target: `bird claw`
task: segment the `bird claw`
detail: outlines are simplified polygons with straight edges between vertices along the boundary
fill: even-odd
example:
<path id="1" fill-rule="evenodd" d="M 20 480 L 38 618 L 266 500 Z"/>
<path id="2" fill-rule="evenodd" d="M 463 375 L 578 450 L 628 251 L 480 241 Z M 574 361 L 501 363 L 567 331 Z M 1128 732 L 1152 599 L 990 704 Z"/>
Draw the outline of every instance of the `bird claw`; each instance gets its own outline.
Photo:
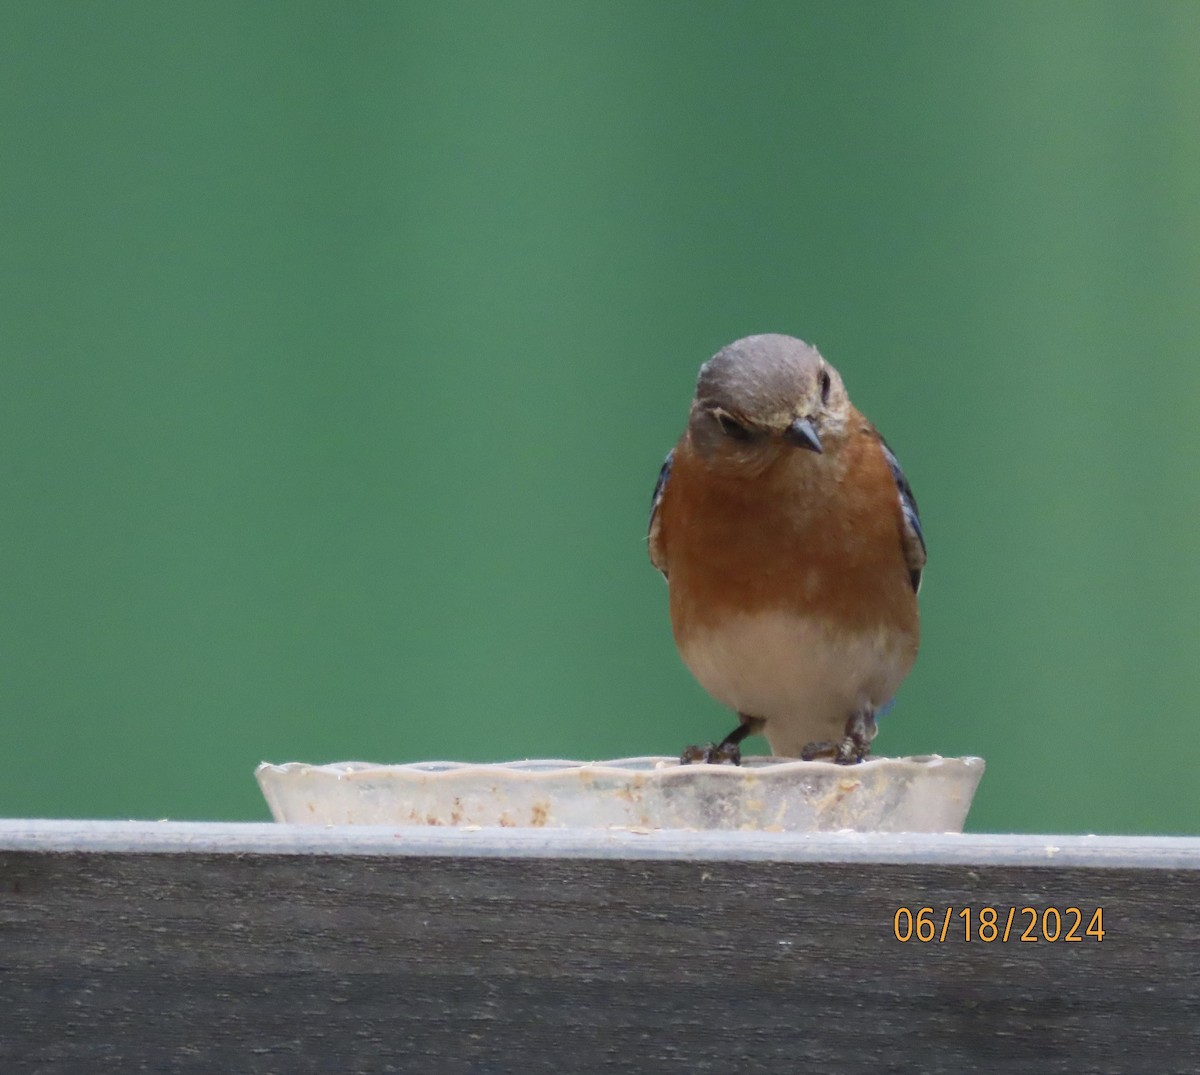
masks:
<path id="1" fill-rule="evenodd" d="M 724 764 L 741 765 L 741 753 L 739 745 L 735 742 L 726 741 L 719 744 L 709 743 L 702 747 L 695 745 L 686 747 L 680 756 L 680 765 L 687 765 L 695 763 L 708 764 Z"/>
<path id="2" fill-rule="evenodd" d="M 832 760 L 837 757 L 839 744 L 833 741 L 814 741 L 805 745 L 800 752 L 800 758 L 805 761 L 822 760 Z"/>
<path id="3" fill-rule="evenodd" d="M 827 758 L 837 764 L 848 765 L 860 763 L 869 755 L 872 741 L 877 733 L 877 728 L 874 713 L 870 711 L 854 713 L 846 722 L 844 738 L 837 741 L 819 741 L 806 744 L 801 751 L 801 759 L 808 761 Z"/>
<path id="4" fill-rule="evenodd" d="M 858 743 L 853 737 L 847 736 L 838 741 L 818 741 L 807 744 L 802 748 L 800 756 L 803 761 L 828 760 L 841 765 L 859 764 L 870 752 L 870 743 Z"/>

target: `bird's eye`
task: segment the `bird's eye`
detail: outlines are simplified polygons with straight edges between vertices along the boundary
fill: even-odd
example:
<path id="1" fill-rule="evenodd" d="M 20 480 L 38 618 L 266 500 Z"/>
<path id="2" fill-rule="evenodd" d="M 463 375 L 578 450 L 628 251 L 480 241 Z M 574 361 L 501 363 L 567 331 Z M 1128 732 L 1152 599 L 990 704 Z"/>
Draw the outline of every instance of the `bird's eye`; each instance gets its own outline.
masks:
<path id="1" fill-rule="evenodd" d="M 732 439 L 743 441 L 751 439 L 751 433 L 749 429 L 724 412 L 716 412 L 716 418 L 723 432 Z"/>
<path id="2" fill-rule="evenodd" d="M 823 405 L 828 403 L 829 396 L 831 388 L 831 379 L 827 369 L 821 369 L 819 380 L 821 400 Z"/>

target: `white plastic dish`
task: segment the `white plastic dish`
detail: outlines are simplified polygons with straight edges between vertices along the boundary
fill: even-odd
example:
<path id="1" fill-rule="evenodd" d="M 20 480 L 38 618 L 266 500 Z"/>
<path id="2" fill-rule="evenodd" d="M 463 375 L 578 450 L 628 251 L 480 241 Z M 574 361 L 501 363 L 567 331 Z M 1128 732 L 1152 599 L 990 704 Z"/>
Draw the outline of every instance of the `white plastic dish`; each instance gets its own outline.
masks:
<path id="1" fill-rule="evenodd" d="M 675 758 L 645 757 L 596 762 L 533 760 L 491 764 L 428 762 L 393 765 L 348 762 L 322 765 L 261 763 L 255 774 L 275 820 L 288 823 L 446 826 L 805 831 L 960 832 L 986 763 L 978 757 L 946 758 L 934 755 L 902 758 L 873 758 L 854 766 L 763 757 L 745 758 L 742 765 L 681 765 Z"/>

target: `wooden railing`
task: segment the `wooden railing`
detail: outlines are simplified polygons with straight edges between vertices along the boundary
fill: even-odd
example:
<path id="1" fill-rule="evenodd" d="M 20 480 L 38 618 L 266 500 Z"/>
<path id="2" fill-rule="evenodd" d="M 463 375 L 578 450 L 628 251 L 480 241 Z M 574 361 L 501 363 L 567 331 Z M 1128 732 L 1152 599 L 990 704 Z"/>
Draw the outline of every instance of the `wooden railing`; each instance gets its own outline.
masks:
<path id="1" fill-rule="evenodd" d="M 1189 838 L 772 834 L 610 831 L 323 828 L 261 824 L 5 821 L 0 822 L 0 1073 L 251 1072 L 687 1072 L 1107 1072 L 1154 1073 L 1200 1071 L 1200 840 Z"/>

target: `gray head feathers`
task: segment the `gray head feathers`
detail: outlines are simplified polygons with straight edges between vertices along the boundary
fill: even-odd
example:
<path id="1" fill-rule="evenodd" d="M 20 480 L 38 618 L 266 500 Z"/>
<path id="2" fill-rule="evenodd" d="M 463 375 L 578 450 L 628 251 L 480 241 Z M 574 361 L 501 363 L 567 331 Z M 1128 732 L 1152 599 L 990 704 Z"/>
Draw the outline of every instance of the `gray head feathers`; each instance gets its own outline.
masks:
<path id="1" fill-rule="evenodd" d="M 740 339 L 723 348 L 701 367 L 696 389 L 695 410 L 728 415 L 740 421 L 765 430 L 781 430 L 798 417 L 816 418 L 829 411 L 838 412 L 845 397 L 840 377 L 815 348 L 801 340 L 781 334 L 761 334 Z"/>

